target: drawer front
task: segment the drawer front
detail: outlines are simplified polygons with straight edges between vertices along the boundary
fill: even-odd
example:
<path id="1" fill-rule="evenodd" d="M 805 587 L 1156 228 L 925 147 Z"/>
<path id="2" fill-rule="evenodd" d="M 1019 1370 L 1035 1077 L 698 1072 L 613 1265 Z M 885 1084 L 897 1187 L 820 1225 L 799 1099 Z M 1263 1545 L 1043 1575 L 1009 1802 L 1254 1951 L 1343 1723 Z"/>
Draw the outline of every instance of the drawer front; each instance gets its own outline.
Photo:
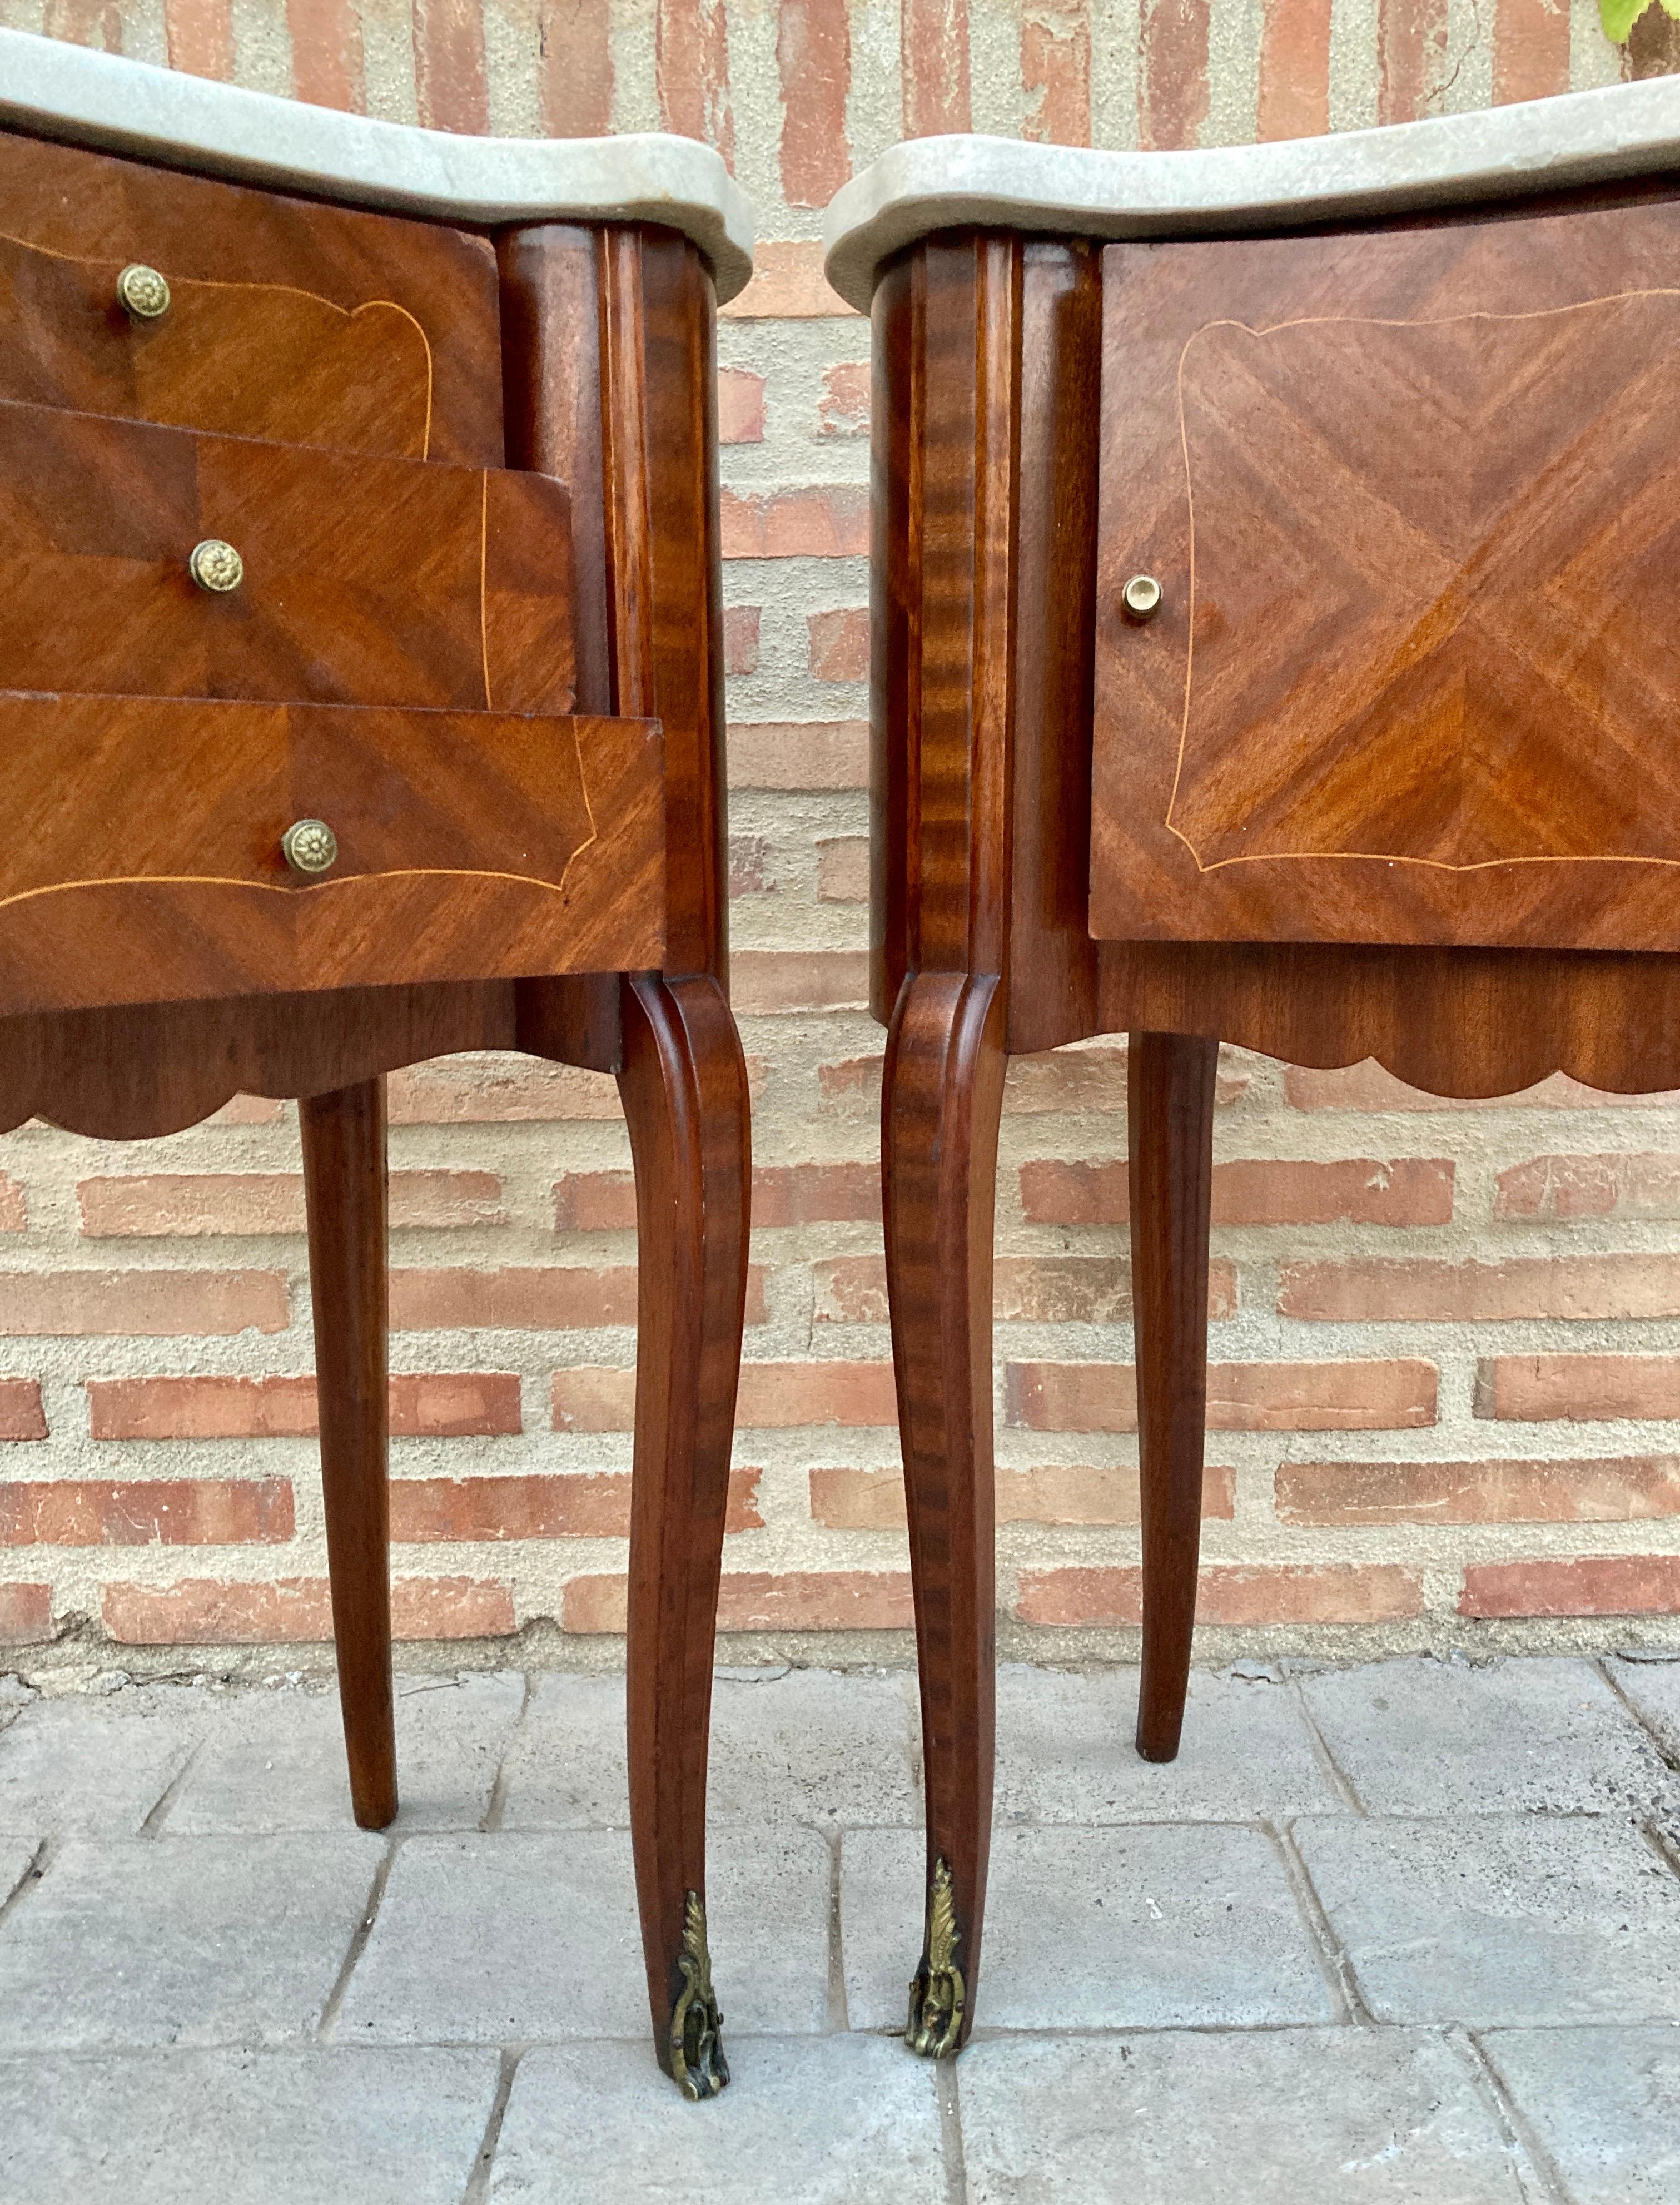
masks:
<path id="1" fill-rule="evenodd" d="M 494 466 L 502 458 L 498 293 L 494 253 L 486 239 L 394 217 L 341 211 L 0 132 L 0 396 L 235 434 L 392 455 Z M 168 308 L 154 318 L 134 316 L 118 301 L 117 276 L 132 263 L 156 270 L 168 283 Z"/>
<path id="2" fill-rule="evenodd" d="M 145 698 L 0 695 L 0 807 L 9 823 L 0 848 L 0 1011 L 655 966 L 662 955 L 662 745 L 651 722 L 532 716 L 211 704 Z M 324 821 L 337 845 L 329 869 L 312 877 L 288 865 L 282 838 L 300 820 Z"/>
<path id="3" fill-rule="evenodd" d="M 8 689 L 555 712 L 570 709 L 573 680 L 568 497 L 563 486 L 544 476 L 371 459 L 193 433 L 0 402 L 0 681 Z M 210 591 L 193 579 L 192 554 L 206 538 L 233 545 L 244 571 L 236 588 Z"/>
<path id="4" fill-rule="evenodd" d="M 1680 948 L 1680 207 L 1653 203 L 1359 235 L 1109 248 L 1104 257 L 1104 352 L 1091 924 L 1102 939 L 1336 941 L 1611 948 Z M 1132 574 L 1161 583 L 1161 609 L 1140 621 L 1123 602 Z"/>

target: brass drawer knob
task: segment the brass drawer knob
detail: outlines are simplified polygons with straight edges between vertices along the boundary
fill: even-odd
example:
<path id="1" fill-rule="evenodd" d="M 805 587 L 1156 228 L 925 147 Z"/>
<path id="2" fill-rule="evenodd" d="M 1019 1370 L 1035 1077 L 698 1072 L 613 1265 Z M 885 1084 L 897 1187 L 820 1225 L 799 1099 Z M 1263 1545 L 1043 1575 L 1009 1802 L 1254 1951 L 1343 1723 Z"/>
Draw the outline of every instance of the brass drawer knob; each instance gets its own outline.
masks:
<path id="1" fill-rule="evenodd" d="M 167 279 L 157 270 L 142 264 L 132 264 L 122 268 L 116 282 L 118 301 L 131 317 L 142 321 L 156 320 L 167 313 L 172 300 Z"/>
<path id="2" fill-rule="evenodd" d="M 1159 581 L 1151 575 L 1141 574 L 1131 576 L 1125 584 L 1122 593 L 1123 603 L 1126 613 L 1136 621 L 1144 621 L 1153 617 L 1161 607 L 1163 593 Z"/>
<path id="3" fill-rule="evenodd" d="M 238 589 L 245 578 L 242 559 L 234 546 L 222 539 L 211 538 L 200 541 L 191 552 L 188 562 L 191 577 L 199 587 L 212 593 L 226 593 Z"/>
<path id="4" fill-rule="evenodd" d="M 313 877 L 327 872 L 338 858 L 338 845 L 333 831 L 322 819 L 305 818 L 294 823 L 282 836 L 282 848 L 288 863 L 300 874 Z"/>

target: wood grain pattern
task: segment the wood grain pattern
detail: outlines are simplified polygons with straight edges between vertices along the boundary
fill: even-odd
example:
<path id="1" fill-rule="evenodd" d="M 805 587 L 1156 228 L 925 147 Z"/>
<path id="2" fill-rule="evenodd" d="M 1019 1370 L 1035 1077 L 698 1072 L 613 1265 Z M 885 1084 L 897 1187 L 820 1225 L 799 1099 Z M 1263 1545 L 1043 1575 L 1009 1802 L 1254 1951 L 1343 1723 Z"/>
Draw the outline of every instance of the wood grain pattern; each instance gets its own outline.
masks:
<path id="1" fill-rule="evenodd" d="M 502 461 L 498 302 L 493 249 L 486 240 L 429 223 L 340 209 L 0 132 L 0 229 L 11 251 L 0 253 L 0 300 L 9 276 L 13 288 L 0 322 L 0 395 L 210 429 L 382 452 L 408 449 L 415 418 L 413 336 L 397 336 L 398 321 L 423 337 L 430 367 L 430 457 L 473 466 Z M 98 294 L 105 276 L 135 260 L 159 269 L 177 300 L 170 318 L 139 334 Z M 317 330 L 328 336 L 340 361 L 360 368 L 363 389 L 349 391 L 318 349 Z M 344 330 L 344 318 L 383 300 L 385 308 Z"/>
<path id="2" fill-rule="evenodd" d="M 1680 646 L 1671 631 L 1680 472 L 1669 430 L 1680 395 L 1680 292 L 1673 282 L 1680 206 L 1650 205 L 1349 236 L 1108 249 L 1106 259 L 1102 528 L 1091 927 L 1102 938 L 1315 940 L 1604 948 L 1680 947 L 1671 730 L 1680 698 Z M 1125 574 L 1143 568 L 1163 582 L 1164 610 L 1144 627 L 1117 609 Z"/>
<path id="3" fill-rule="evenodd" d="M 657 962 L 662 938 L 663 816 L 658 732 L 644 722 L 206 704 L 151 699 L 0 696 L 0 799 L 15 827 L 0 855 L 0 1010 L 592 970 L 633 969 Z M 334 871 L 315 884 L 293 879 L 279 846 L 285 827 L 303 816 L 325 818 L 341 846 Z"/>
<path id="4" fill-rule="evenodd" d="M 0 402 L 0 670 L 9 688 L 562 712 L 572 702 L 569 512 L 565 488 L 544 477 L 340 455 Z M 244 561 L 245 579 L 234 591 L 209 593 L 192 580 L 187 559 L 204 537 L 231 542 Z"/>

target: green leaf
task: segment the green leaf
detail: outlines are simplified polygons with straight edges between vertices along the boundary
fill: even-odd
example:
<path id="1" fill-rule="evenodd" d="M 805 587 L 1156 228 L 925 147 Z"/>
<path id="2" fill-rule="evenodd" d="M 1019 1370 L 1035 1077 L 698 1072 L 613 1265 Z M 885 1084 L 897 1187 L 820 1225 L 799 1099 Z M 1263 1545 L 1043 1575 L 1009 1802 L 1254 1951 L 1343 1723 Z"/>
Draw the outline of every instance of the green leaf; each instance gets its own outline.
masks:
<path id="1" fill-rule="evenodd" d="M 1607 39 L 1616 45 L 1624 45 L 1635 23 L 1645 9 L 1650 0 L 1600 0 L 1600 13 L 1601 26 Z M 1662 4 L 1668 7 L 1670 0 L 1662 0 Z"/>

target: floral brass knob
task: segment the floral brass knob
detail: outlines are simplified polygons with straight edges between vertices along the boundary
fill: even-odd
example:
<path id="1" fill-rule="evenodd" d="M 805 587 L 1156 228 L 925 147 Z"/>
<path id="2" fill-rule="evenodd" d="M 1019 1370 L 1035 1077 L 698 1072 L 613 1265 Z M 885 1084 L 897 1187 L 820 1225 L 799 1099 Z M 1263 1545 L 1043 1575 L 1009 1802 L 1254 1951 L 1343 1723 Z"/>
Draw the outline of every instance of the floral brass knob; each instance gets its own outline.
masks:
<path id="1" fill-rule="evenodd" d="M 168 282 L 158 270 L 142 264 L 130 264 L 122 269 L 116 278 L 116 295 L 121 305 L 131 317 L 142 321 L 156 320 L 168 312 L 172 299 Z"/>
<path id="2" fill-rule="evenodd" d="M 1142 621 L 1152 618 L 1161 607 L 1163 594 L 1161 583 L 1152 575 L 1139 574 L 1130 578 L 1124 586 L 1122 599 L 1125 611 L 1132 619 Z"/>
<path id="3" fill-rule="evenodd" d="M 322 819 L 305 818 L 294 823 L 282 836 L 282 849 L 288 862 L 297 873 L 310 877 L 319 876 L 329 871 L 337 860 L 338 845 L 333 831 Z"/>
<path id="4" fill-rule="evenodd" d="M 213 593 L 225 593 L 239 589 L 245 576 L 241 556 L 233 545 L 222 539 L 208 538 L 197 544 L 189 556 L 188 566 L 193 580 L 202 589 Z"/>

